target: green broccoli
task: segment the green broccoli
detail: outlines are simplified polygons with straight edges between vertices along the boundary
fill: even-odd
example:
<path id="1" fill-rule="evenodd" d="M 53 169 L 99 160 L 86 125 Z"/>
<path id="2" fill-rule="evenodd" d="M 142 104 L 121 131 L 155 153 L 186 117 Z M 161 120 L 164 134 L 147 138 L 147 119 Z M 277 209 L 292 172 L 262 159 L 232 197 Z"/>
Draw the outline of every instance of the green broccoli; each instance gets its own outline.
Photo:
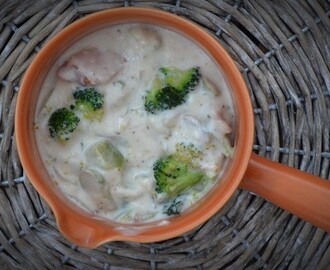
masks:
<path id="1" fill-rule="evenodd" d="M 177 196 L 183 192 L 201 182 L 205 177 L 204 173 L 198 169 L 197 161 L 200 157 L 201 153 L 191 144 L 185 147 L 179 145 L 177 147 L 177 151 L 173 154 L 158 160 L 153 164 L 154 177 L 156 181 L 156 192 L 161 193 L 166 193 L 169 198 L 172 198 Z M 198 154 L 198 157 L 195 156 Z"/>
<path id="2" fill-rule="evenodd" d="M 79 117 L 76 116 L 74 112 L 64 107 L 59 109 L 55 110 L 50 117 L 48 123 L 48 128 L 50 133 L 50 137 L 58 139 L 61 142 L 65 142 L 69 140 L 79 124 L 80 120 Z"/>
<path id="3" fill-rule="evenodd" d="M 189 92 L 193 90 L 197 85 L 199 81 L 201 76 L 198 68 L 191 68 L 187 70 L 183 71 L 176 68 L 162 67 L 164 68 L 160 68 L 160 75 L 156 77 L 151 86 L 151 90 L 147 92 L 144 103 L 146 111 L 154 114 L 166 110 L 171 109 L 180 105 L 184 103 L 186 100 Z"/>
<path id="4" fill-rule="evenodd" d="M 164 212 L 162 213 L 169 215 L 167 216 L 175 215 L 179 215 L 182 209 L 183 203 L 183 201 L 177 197 L 174 200 L 167 204 L 165 204 L 164 208 Z"/>
<path id="5" fill-rule="evenodd" d="M 183 71 L 177 68 L 169 67 L 164 67 L 160 69 L 160 71 L 164 76 L 165 74 L 165 80 L 167 84 L 168 85 L 175 88 L 176 89 L 181 92 L 187 93 L 195 88 L 199 82 L 201 75 L 198 67 L 191 68 L 187 70 Z"/>
<path id="6" fill-rule="evenodd" d="M 145 107 L 146 111 L 147 111 L 154 114 L 160 111 L 167 110 L 177 106 L 180 105 L 185 102 L 186 97 L 179 92 L 174 88 L 170 86 L 164 86 L 166 87 L 158 88 L 151 88 L 154 89 L 150 91 L 145 98 Z"/>
<path id="7" fill-rule="evenodd" d="M 175 154 L 177 159 L 182 162 L 194 168 L 198 168 L 200 160 L 203 158 L 203 153 L 200 151 L 192 144 L 187 145 L 183 143 L 178 143 L 180 144 L 176 144 L 176 150 Z"/>
<path id="8" fill-rule="evenodd" d="M 82 112 L 84 117 L 87 119 L 95 119 L 99 121 L 101 121 L 102 118 L 104 113 L 103 104 L 104 106 L 104 95 L 96 90 L 95 88 L 84 88 L 82 89 L 78 88 L 73 92 L 73 96 L 75 100 L 75 109 L 76 109 Z"/>

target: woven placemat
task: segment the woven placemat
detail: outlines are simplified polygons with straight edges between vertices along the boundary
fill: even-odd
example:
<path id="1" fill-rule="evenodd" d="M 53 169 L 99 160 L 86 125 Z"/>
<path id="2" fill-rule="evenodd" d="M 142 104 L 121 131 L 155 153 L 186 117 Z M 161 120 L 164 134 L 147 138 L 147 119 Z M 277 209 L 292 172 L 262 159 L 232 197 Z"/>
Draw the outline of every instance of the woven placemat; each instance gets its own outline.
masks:
<path id="1" fill-rule="evenodd" d="M 330 2 L 326 0 L 281 0 L 277 1 L 251 0 L 207 0 L 111 1 L 94 0 L 74 1 L 70 0 L 52 1 L 0 1 L 0 191 L 0 269 L 260 269 L 330 269 L 330 235 L 248 192 L 239 190 L 219 213 L 199 228 L 189 234 L 159 243 L 141 244 L 122 242 L 111 242 L 93 250 L 80 248 L 70 243 L 58 232 L 54 218 L 49 208 L 38 195 L 25 176 L 18 157 L 14 136 L 14 111 L 21 78 L 30 62 L 45 43 L 68 24 L 85 15 L 104 9 L 127 6 L 144 6 L 157 8 L 172 12 L 196 22 L 214 35 L 236 61 L 249 87 L 254 108 L 256 124 L 255 152 L 268 158 L 329 179 L 330 151 L 330 98 Z"/>

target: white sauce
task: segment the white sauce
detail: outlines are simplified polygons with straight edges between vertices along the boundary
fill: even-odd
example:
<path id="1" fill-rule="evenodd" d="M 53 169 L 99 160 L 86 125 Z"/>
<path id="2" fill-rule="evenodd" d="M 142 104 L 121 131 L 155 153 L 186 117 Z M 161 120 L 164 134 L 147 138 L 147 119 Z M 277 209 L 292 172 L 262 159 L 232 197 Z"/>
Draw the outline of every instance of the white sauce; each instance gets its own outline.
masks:
<path id="1" fill-rule="evenodd" d="M 225 135 L 231 132 L 230 126 L 233 121 L 233 111 L 229 91 L 222 74 L 210 57 L 191 41 L 175 32 L 158 27 L 127 24 L 103 29 L 86 36 L 67 50 L 55 64 L 44 83 L 43 92 L 39 99 L 35 119 L 37 140 L 40 153 L 50 176 L 64 194 L 81 207 L 90 212 L 99 216 L 124 223 L 141 223 L 169 217 L 164 212 L 163 195 L 155 192 L 155 181 L 153 173 L 153 165 L 156 160 L 175 151 L 175 145 L 179 143 L 193 144 L 205 154 L 200 166 L 207 176 L 215 178 L 223 171 L 226 148 L 224 141 Z M 65 145 L 50 137 L 48 127 L 48 120 L 54 110 L 74 103 L 72 93 L 80 83 L 61 80 L 56 75 L 58 68 L 70 58 L 68 57 L 86 48 L 97 48 L 103 51 L 109 50 L 125 58 L 125 64 L 110 81 L 96 87 L 104 96 L 104 115 L 102 121 L 92 121 L 81 118 L 79 125 L 72 138 Z M 144 106 L 144 97 L 159 69 L 164 66 L 176 67 L 182 70 L 198 66 L 204 78 L 213 83 L 214 92 L 201 81 L 194 91 L 190 92 L 186 103 L 175 108 L 156 114 L 146 112 Z M 95 180 L 96 187 L 91 187 L 89 191 L 82 187 L 79 177 L 80 171 L 89 167 L 85 160 L 85 151 L 88 147 L 103 138 L 109 138 L 126 159 L 125 169 L 121 172 L 116 169 L 105 171 L 98 168 L 90 168 L 98 171 L 103 176 L 105 181 L 101 183 Z M 199 186 L 179 196 L 184 202 L 182 211 L 186 209 L 204 195 L 214 185 L 215 181 L 210 181 L 204 186 Z M 147 35 L 139 30 L 148 28 Z M 106 206 L 110 202 L 110 207 Z"/>

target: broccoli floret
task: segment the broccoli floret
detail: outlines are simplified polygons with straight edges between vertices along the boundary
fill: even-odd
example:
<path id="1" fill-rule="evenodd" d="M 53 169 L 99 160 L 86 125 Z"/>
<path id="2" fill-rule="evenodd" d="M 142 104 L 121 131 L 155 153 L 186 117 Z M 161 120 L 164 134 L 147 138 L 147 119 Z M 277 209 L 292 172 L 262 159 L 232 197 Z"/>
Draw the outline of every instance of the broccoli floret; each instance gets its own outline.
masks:
<path id="1" fill-rule="evenodd" d="M 87 119 L 91 119 L 91 120 L 95 119 L 99 121 L 101 121 L 102 118 L 104 113 L 103 107 L 104 101 L 104 95 L 96 90 L 95 88 L 87 88 L 81 89 L 79 88 L 73 92 L 73 96 L 75 100 L 75 108 L 83 113 L 83 116 Z"/>
<path id="2" fill-rule="evenodd" d="M 174 108 L 182 104 L 186 101 L 188 93 L 194 89 L 197 85 L 201 76 L 199 72 L 199 68 L 192 68 L 185 71 L 180 70 L 176 68 L 170 68 L 164 67 L 160 69 L 160 75 L 153 81 L 151 89 L 145 97 L 145 102 L 144 102 L 146 111 L 154 114 L 158 112 Z"/>
<path id="3" fill-rule="evenodd" d="M 175 215 L 179 215 L 182 209 L 183 204 L 182 200 L 179 199 L 179 197 L 176 197 L 174 200 L 164 206 L 164 212 L 162 213 L 169 215 L 167 216 Z"/>
<path id="4" fill-rule="evenodd" d="M 177 159 L 184 163 L 189 164 L 191 167 L 196 168 L 199 166 L 199 163 L 202 158 L 203 158 L 203 153 L 196 148 L 193 144 L 189 144 L 189 145 L 182 143 L 178 143 L 180 144 L 176 144 L 176 152 L 175 154 Z"/>
<path id="5" fill-rule="evenodd" d="M 201 75 L 199 69 L 200 68 L 194 67 L 187 70 L 183 71 L 177 68 L 171 67 L 164 67 L 160 69 L 160 72 L 165 75 L 165 80 L 167 84 L 168 85 L 172 87 L 173 87 L 179 91 L 187 94 L 188 92 L 193 90 L 197 85 L 199 82 Z"/>
<path id="6" fill-rule="evenodd" d="M 197 162 L 194 154 L 190 154 L 195 151 L 195 147 L 192 145 L 190 145 L 185 148 L 180 149 L 173 154 L 166 157 L 160 159 L 155 162 L 153 168 L 154 173 L 154 177 L 156 181 L 156 192 L 161 193 L 166 193 L 169 198 L 177 196 L 186 190 L 194 186 L 198 183 L 200 183 L 205 176 L 203 172 L 197 168 Z"/>
<path id="7" fill-rule="evenodd" d="M 51 137 L 57 139 L 61 142 L 65 142 L 69 140 L 79 124 L 80 120 L 79 117 L 76 116 L 74 112 L 64 107 L 64 108 L 57 109 L 57 110 L 53 112 L 49 119 L 48 123 L 48 127 L 50 134 Z"/>
<path id="8" fill-rule="evenodd" d="M 145 98 L 145 107 L 146 111 L 147 111 L 154 114 L 160 111 L 162 111 L 167 110 L 180 105 L 185 102 L 186 97 L 179 92 L 174 88 L 170 86 L 166 86 L 162 88 L 154 88 L 149 92 Z"/>
<path id="9" fill-rule="evenodd" d="M 168 197 L 174 197 L 191 187 L 198 183 L 202 179 L 204 174 L 202 172 L 189 170 L 188 166 L 176 160 L 173 156 L 169 156 L 169 157 L 159 160 L 155 163 L 153 168 L 154 172 L 154 176 L 156 180 L 156 191 L 159 193 L 163 192 L 167 194 Z"/>

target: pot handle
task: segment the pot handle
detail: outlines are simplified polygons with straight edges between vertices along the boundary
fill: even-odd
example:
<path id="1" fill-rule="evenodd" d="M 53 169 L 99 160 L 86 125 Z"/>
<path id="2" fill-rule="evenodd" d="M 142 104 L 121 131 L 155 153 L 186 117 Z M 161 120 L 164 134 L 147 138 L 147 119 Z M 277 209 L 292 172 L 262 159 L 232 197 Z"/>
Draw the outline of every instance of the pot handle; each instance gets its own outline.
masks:
<path id="1" fill-rule="evenodd" d="M 271 161 L 252 153 L 250 161 L 246 172 L 240 185 L 241 188 L 246 189 L 261 196 L 267 200 L 299 217 L 300 218 L 311 223 L 316 226 L 321 228 L 330 233 L 330 181 L 326 180 L 293 168 Z"/>

